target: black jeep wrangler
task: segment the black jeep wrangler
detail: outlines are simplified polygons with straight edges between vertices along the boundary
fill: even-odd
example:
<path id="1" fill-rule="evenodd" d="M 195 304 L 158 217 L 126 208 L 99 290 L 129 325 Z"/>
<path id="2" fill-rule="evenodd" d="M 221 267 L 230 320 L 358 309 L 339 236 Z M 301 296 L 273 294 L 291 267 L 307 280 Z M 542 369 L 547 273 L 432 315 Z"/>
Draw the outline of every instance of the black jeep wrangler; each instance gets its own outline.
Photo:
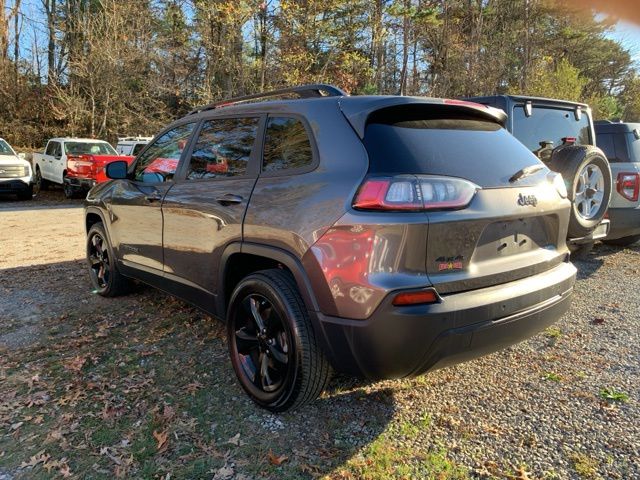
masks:
<path id="1" fill-rule="evenodd" d="M 592 248 L 594 241 L 606 237 L 609 230 L 609 221 L 605 218 L 612 192 L 612 177 L 609 163 L 605 155 L 597 146 L 591 110 L 587 104 L 561 100 L 522 96 L 496 95 L 468 98 L 468 100 L 501 109 L 508 115 L 505 127 L 553 171 L 561 173 L 564 178 L 572 208 L 567 241 L 570 248 L 575 256 L 585 255 Z"/>

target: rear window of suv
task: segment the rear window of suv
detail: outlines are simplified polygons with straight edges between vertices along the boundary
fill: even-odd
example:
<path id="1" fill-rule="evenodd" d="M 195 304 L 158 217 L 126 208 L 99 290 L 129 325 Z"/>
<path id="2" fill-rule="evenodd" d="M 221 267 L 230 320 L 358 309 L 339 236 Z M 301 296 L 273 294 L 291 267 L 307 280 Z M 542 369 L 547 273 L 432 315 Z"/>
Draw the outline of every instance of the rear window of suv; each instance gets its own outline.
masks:
<path id="1" fill-rule="evenodd" d="M 533 107 L 531 117 L 526 117 L 523 106 L 515 106 L 512 113 L 513 129 L 513 135 L 533 152 L 541 147 L 540 142 L 553 141 L 553 148 L 563 144 L 562 139 L 566 137 L 574 137 L 578 145 L 591 144 L 590 137 L 589 118 L 584 112 L 579 120 L 576 120 L 574 110 L 551 108 Z"/>
<path id="2" fill-rule="evenodd" d="M 371 174 L 420 174 L 443 175 L 464 178 L 486 188 L 510 185 L 508 179 L 522 168 L 539 162 L 533 154 L 497 123 L 477 117 L 463 115 L 443 109 L 429 113 L 430 107 L 417 108 L 397 107 L 376 112 L 371 116 L 365 131 L 364 143 L 369 156 Z M 535 175 L 518 182 L 519 187 L 531 182 Z"/>

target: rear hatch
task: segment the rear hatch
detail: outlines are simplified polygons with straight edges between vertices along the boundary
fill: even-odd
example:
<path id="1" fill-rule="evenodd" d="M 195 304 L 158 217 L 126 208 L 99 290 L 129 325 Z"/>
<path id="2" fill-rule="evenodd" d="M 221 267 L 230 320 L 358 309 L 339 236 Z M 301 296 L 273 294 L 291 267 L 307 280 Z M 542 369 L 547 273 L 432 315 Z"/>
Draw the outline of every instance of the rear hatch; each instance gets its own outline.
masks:
<path id="1" fill-rule="evenodd" d="M 369 113 L 361 135 L 369 157 L 369 173 L 358 193 L 354 207 L 364 209 L 423 212 L 428 226 L 425 272 L 440 294 L 457 292 L 505 283 L 550 269 L 567 259 L 565 241 L 570 203 L 563 201 L 561 182 L 529 151 L 502 127 L 499 118 L 494 118 L 476 107 L 465 108 L 457 102 L 453 105 L 439 104 L 405 104 L 374 110 Z"/>

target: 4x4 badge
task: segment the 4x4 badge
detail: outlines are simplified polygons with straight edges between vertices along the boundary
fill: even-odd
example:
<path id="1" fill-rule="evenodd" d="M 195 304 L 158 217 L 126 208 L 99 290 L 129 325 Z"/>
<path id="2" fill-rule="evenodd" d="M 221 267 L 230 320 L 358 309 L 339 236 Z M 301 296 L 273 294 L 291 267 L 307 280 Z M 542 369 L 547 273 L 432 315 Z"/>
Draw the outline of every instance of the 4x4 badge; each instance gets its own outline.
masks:
<path id="1" fill-rule="evenodd" d="M 538 201 L 536 196 L 534 195 L 527 195 L 519 194 L 517 202 L 519 206 L 525 206 L 530 205 L 535 207 L 537 205 Z"/>

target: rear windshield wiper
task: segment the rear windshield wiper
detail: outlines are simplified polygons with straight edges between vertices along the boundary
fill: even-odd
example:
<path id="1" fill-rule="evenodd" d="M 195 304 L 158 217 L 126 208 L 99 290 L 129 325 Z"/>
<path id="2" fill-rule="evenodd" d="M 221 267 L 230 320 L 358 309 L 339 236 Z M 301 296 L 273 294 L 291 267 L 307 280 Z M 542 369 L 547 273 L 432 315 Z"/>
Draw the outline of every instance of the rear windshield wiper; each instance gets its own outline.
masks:
<path id="1" fill-rule="evenodd" d="M 511 177 L 509 178 L 509 182 L 512 183 L 531 175 L 545 168 L 543 165 L 533 165 L 525 167 L 517 172 Z"/>

